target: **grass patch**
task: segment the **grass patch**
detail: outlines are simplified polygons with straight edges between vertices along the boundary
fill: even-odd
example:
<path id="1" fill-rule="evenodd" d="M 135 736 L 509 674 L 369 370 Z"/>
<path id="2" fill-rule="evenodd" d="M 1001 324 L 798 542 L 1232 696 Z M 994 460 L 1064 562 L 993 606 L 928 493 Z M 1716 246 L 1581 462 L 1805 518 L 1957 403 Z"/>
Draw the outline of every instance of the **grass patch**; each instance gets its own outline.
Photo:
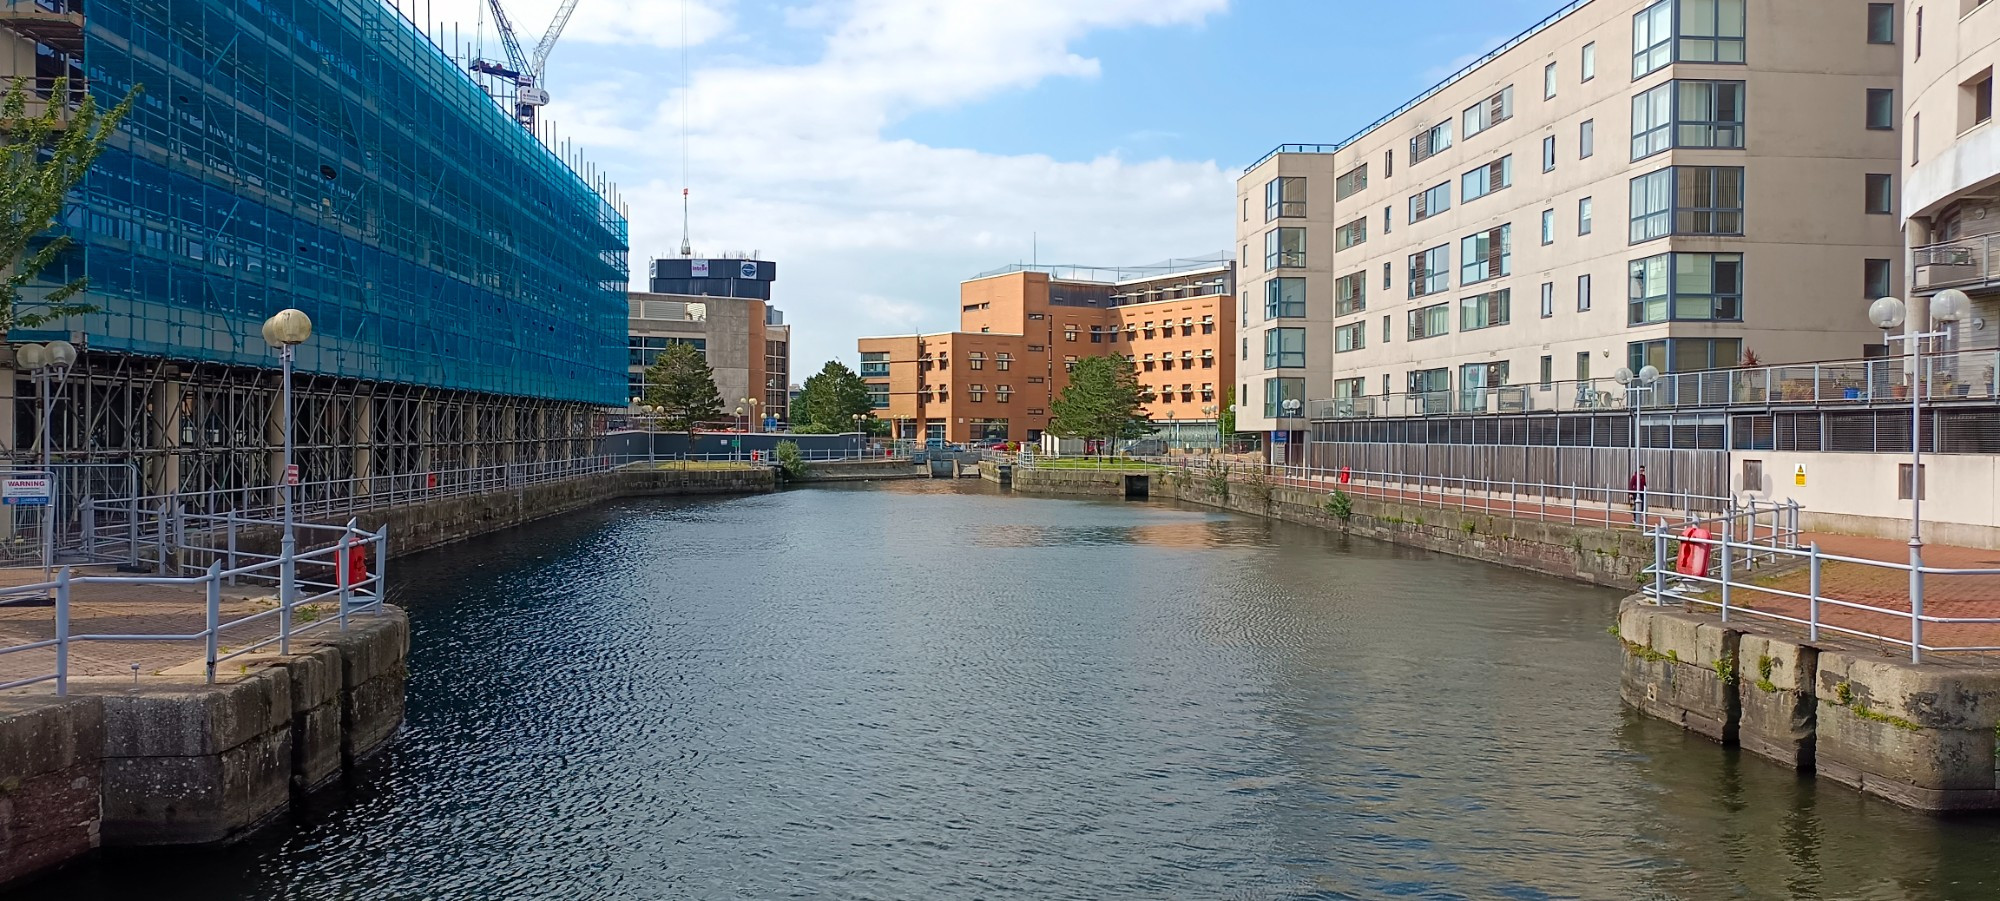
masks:
<path id="1" fill-rule="evenodd" d="M 1167 467 L 1160 464 L 1143 461 L 1112 458 L 1037 458 L 1033 464 L 1033 468 L 1059 470 L 1091 470 L 1145 472 L 1166 471 Z"/>

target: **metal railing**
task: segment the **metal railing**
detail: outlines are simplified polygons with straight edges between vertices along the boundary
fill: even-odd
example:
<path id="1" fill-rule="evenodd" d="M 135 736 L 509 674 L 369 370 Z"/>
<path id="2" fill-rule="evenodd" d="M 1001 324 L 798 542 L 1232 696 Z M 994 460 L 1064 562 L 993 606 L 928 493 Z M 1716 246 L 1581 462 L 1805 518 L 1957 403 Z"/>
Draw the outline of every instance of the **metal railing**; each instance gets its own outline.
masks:
<path id="1" fill-rule="evenodd" d="M 1662 374 L 1651 388 L 1630 392 L 1608 379 L 1570 380 L 1486 388 L 1381 394 L 1307 401 L 1305 418 L 1316 421 L 1359 418 L 1626 410 L 1658 411 L 1748 407 L 1863 405 L 1908 405 L 1917 365 L 1906 356 L 1862 360 L 1791 364 Z M 1935 401 L 1993 400 L 2000 397 L 2000 349 L 1926 354 L 1922 382 L 1925 399 Z"/>
<path id="2" fill-rule="evenodd" d="M 1984 235 L 1927 245 L 1911 249 L 1915 286 L 1919 289 L 1936 289 L 1991 284 L 2000 272 L 2000 235 Z"/>
<path id="3" fill-rule="evenodd" d="M 1753 534 L 1746 536 L 1735 519 L 1723 518 L 1704 534 L 1659 523 L 1647 531 L 1654 543 L 1654 562 L 1646 571 L 1645 595 L 1655 604 L 1701 606 L 1717 611 L 1723 622 L 1746 618 L 1786 623 L 1806 629 L 1807 640 L 1816 642 L 1829 634 L 1882 642 L 1909 649 L 1912 663 L 1921 663 L 1925 652 L 2000 652 L 2000 630 L 1978 628 L 2000 625 L 2000 616 L 1939 615 L 1938 609 L 1977 612 L 1986 608 L 2000 614 L 2000 570 L 1921 566 L 1913 581 L 1911 564 L 1825 553 L 1815 541 L 1801 547 L 1761 541 Z M 1767 571 L 1773 563 L 1791 571 L 1775 578 L 1761 571 L 1754 580 L 1745 576 L 1761 567 Z M 1909 585 L 1933 583 L 1929 589 L 1910 592 Z"/>
<path id="4" fill-rule="evenodd" d="M 345 632 L 352 614 L 379 615 L 386 591 L 385 563 L 389 532 L 386 525 L 371 534 L 350 520 L 345 526 L 298 525 L 299 531 L 337 536 L 322 547 L 288 556 L 229 551 L 227 567 L 218 550 L 193 546 L 188 550 L 216 555 L 197 576 L 150 575 L 126 576 L 76 575 L 72 566 L 61 567 L 53 580 L 3 589 L 0 600 L 52 598 L 54 619 L 52 638 L 0 648 L 0 657 L 48 649 L 54 650 L 51 670 L 0 683 L 0 690 L 53 682 L 57 695 L 68 694 L 72 650 L 81 643 L 158 642 L 202 642 L 205 680 L 213 684 L 218 663 L 276 645 L 279 654 L 290 654 L 292 639 L 335 623 Z M 205 597 L 203 629 L 184 633 L 80 633 L 73 631 L 71 615 L 78 589 L 92 586 L 120 589 L 201 586 Z M 223 587 L 245 581 L 267 582 L 277 587 L 277 603 L 271 608 L 226 619 L 221 614 Z M 275 635 L 248 640 L 243 646 L 224 649 L 223 635 L 265 621 L 275 621 Z M 374 573 L 351 572 L 357 547 L 376 562 Z M 320 618 L 319 604 L 335 603 L 333 618 Z M 259 526 L 282 528 L 275 521 L 254 521 Z"/>

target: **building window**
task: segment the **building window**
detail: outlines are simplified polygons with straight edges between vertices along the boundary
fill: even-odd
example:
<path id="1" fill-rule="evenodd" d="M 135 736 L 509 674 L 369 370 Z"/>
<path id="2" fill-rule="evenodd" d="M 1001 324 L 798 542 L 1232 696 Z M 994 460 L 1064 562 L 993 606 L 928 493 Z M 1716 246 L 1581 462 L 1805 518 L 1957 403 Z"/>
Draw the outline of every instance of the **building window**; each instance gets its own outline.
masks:
<path id="1" fill-rule="evenodd" d="M 1590 235 L 1593 230 L 1593 201 L 1591 197 L 1585 197 L 1578 200 L 1578 235 Z"/>
<path id="2" fill-rule="evenodd" d="M 1407 315 L 1407 339 L 1412 341 L 1426 339 L 1448 334 L 1451 311 L 1449 303 L 1441 303 L 1412 310 Z"/>
<path id="3" fill-rule="evenodd" d="M 1270 378 L 1265 380 L 1265 417 L 1270 418 L 1290 418 L 1302 415 L 1305 389 L 1305 378 Z"/>
<path id="4" fill-rule="evenodd" d="M 1464 110 L 1464 137 L 1468 140 L 1480 133 L 1511 118 L 1513 89 L 1511 85 Z"/>
<path id="5" fill-rule="evenodd" d="M 997 353 L 995 357 L 996 361 L 996 369 L 1000 371 L 1006 371 L 1010 370 L 1012 361 L 1011 354 L 1005 353 Z"/>
<path id="6" fill-rule="evenodd" d="M 1508 324 L 1510 320 L 1510 289 L 1502 289 L 1460 299 L 1460 332 L 1471 331 Z"/>
<path id="7" fill-rule="evenodd" d="M 1385 292 L 1389 291 L 1392 287 L 1392 263 L 1385 261 L 1382 265 L 1382 287 Z"/>
<path id="8" fill-rule="evenodd" d="M 1636 80 L 1667 65 L 1672 58 L 1672 0 L 1662 0 L 1636 14 L 1633 19 L 1633 45 L 1632 78 Z"/>
<path id="9" fill-rule="evenodd" d="M 1411 139 L 1410 160 L 1413 165 L 1421 162 L 1449 148 L 1452 143 L 1452 119 L 1447 119 Z"/>
<path id="10" fill-rule="evenodd" d="M 983 370 L 985 360 L 982 352 L 971 352 L 968 354 L 969 364 L 969 368 L 973 370 Z"/>
<path id="11" fill-rule="evenodd" d="M 1631 294 L 1628 313 L 1628 325 L 1638 325 L 1670 321 L 1740 321 L 1742 317 L 1742 254 L 1671 253 L 1633 261 L 1630 265 Z"/>
<path id="12" fill-rule="evenodd" d="M 1306 365 L 1305 358 L 1306 330 L 1302 328 L 1272 328 L 1265 331 L 1265 352 L 1264 369 L 1302 368 Z"/>
<path id="13" fill-rule="evenodd" d="M 1575 377 L 1576 381 L 1589 381 L 1591 377 L 1591 354 L 1587 351 L 1576 353 Z"/>
<path id="14" fill-rule="evenodd" d="M 1511 274 L 1511 223 L 1502 225 L 1461 239 L 1461 285 L 1469 285 Z"/>
<path id="15" fill-rule="evenodd" d="M 1265 269 L 1270 270 L 1281 268 L 1301 268 L 1305 266 L 1305 251 L 1306 229 L 1297 227 L 1272 228 L 1266 235 Z"/>
<path id="16" fill-rule="evenodd" d="M 1340 316 L 1360 312 L 1366 309 L 1366 274 L 1363 270 L 1335 280 L 1335 315 Z"/>
<path id="17" fill-rule="evenodd" d="M 1216 326 L 1213 315 L 1205 315 L 1201 324 L 1201 331 L 1203 335 L 1211 335 L 1215 334 Z"/>
<path id="18" fill-rule="evenodd" d="M 1896 116 L 1894 90 L 1883 88 L 1871 88 L 1866 90 L 1866 127 L 1871 130 L 1893 130 Z"/>
<path id="19" fill-rule="evenodd" d="M 968 389 L 969 401 L 976 403 L 984 402 L 985 389 L 983 384 L 974 383 L 970 385 Z"/>
<path id="20" fill-rule="evenodd" d="M 1410 208 L 1410 222 L 1415 223 L 1449 210 L 1451 206 L 1451 183 L 1447 181 L 1409 198 Z"/>
<path id="21" fill-rule="evenodd" d="M 1463 174 L 1461 181 L 1461 193 L 1462 202 L 1469 202 L 1510 186 L 1512 182 L 1511 154 L 1498 160 Z"/>
<path id="22" fill-rule="evenodd" d="M 1992 117 L 1993 107 L 1993 78 L 1992 69 L 1988 68 L 1961 86 L 1961 106 L 1964 111 L 1961 116 L 1960 132 L 1990 121 Z"/>
<path id="23" fill-rule="evenodd" d="M 1678 29 L 1679 37 L 1676 58 L 1682 62 L 1745 63 L 1746 0 L 1678 0 Z"/>
<path id="24" fill-rule="evenodd" d="M 1629 240 L 1635 244 L 1670 235 L 1741 235 L 1743 231 L 1743 169 L 1739 167 L 1672 167 L 1635 178 L 1631 182 L 1631 218 Z"/>
<path id="25" fill-rule="evenodd" d="M 1012 390 L 1010 385 L 1006 384 L 1001 384 L 996 386 L 995 392 L 996 396 L 996 401 L 1000 403 L 1006 403 L 1011 400 Z"/>
<path id="26" fill-rule="evenodd" d="M 1336 251 L 1345 250 L 1364 243 L 1367 239 L 1367 218 L 1363 217 L 1341 226 L 1337 229 L 1335 247 Z"/>
<path id="27" fill-rule="evenodd" d="M 1628 343 L 1628 363 L 1636 370 L 1649 364 L 1665 372 L 1684 372 L 1733 367 L 1741 360 L 1741 339 L 1677 339 Z"/>
<path id="28" fill-rule="evenodd" d="M 1302 177 L 1278 177 L 1268 182 L 1266 186 L 1266 222 L 1271 221 L 1280 217 L 1293 218 L 1306 216 L 1306 179 Z"/>
<path id="29" fill-rule="evenodd" d="M 1577 311 L 1584 312 L 1591 309 L 1592 279 L 1591 274 L 1580 274 L 1577 279 Z"/>
<path id="30" fill-rule="evenodd" d="M 1103 327 L 1094 325 L 1090 327 L 1090 343 L 1103 343 Z"/>
<path id="31" fill-rule="evenodd" d="M 1553 244 L 1555 240 L 1556 222 L 1555 209 L 1543 210 L 1541 218 L 1541 244 L 1545 246 Z"/>
<path id="32" fill-rule="evenodd" d="M 1383 234 L 1387 235 L 1392 233 L 1393 229 L 1393 206 L 1385 206 L 1383 213 Z"/>
<path id="33" fill-rule="evenodd" d="M 1594 156 L 1594 119 L 1582 121 L 1579 127 L 1579 159 L 1586 159 Z"/>
<path id="34" fill-rule="evenodd" d="M 1367 324 L 1365 320 L 1341 326 L 1335 328 L 1335 353 L 1342 353 L 1365 349 Z"/>
<path id="35" fill-rule="evenodd" d="M 1872 214 L 1888 214 L 1892 212 L 1892 203 L 1893 183 L 1891 174 L 1870 174 L 1865 175 L 1865 212 Z"/>
<path id="36" fill-rule="evenodd" d="M 1540 318 L 1552 318 L 1554 307 L 1554 282 L 1544 282 L 1541 286 Z"/>
<path id="37" fill-rule="evenodd" d="M 1248 337 L 1244 337 L 1239 340 L 1241 340 L 1241 346 L 1240 359 L 1247 361 L 1248 357 Z"/>
<path id="38" fill-rule="evenodd" d="M 1892 261 L 1887 259 L 1866 259 L 1864 263 L 1864 298 L 1869 300 L 1892 295 L 1891 281 Z"/>
<path id="39" fill-rule="evenodd" d="M 1632 159 L 1636 161 L 1675 147 L 1698 148 L 1742 149 L 1744 137 L 1744 83 L 1736 81 L 1672 81 L 1636 95 L 1632 103 Z"/>
<path id="40" fill-rule="evenodd" d="M 1336 181 L 1336 200 L 1343 200 L 1365 189 L 1368 183 L 1368 165 L 1364 163 L 1339 176 Z"/>
<path id="41" fill-rule="evenodd" d="M 1407 391 L 1413 395 L 1436 396 L 1444 395 L 1450 391 L 1450 371 L 1448 368 L 1411 371 L 1407 377 Z"/>
<path id="42" fill-rule="evenodd" d="M 1580 82 L 1588 82 L 1594 79 L 1595 75 L 1596 53 L 1596 44 L 1592 42 L 1587 44 L 1581 49 L 1580 70 Z"/>
<path id="43" fill-rule="evenodd" d="M 1449 245 L 1441 245 L 1409 256 L 1409 288 L 1411 297 L 1419 297 L 1441 292 L 1449 289 Z"/>
<path id="44" fill-rule="evenodd" d="M 1351 378 L 1337 379 L 1333 382 L 1333 398 L 1344 400 L 1358 398 L 1366 394 L 1366 379 L 1362 377 L 1355 377 Z"/>
<path id="45" fill-rule="evenodd" d="M 1554 98 L 1557 93 L 1557 78 L 1558 64 L 1551 62 L 1545 66 L 1544 75 L 1544 96 L 1545 100 Z"/>
<path id="46" fill-rule="evenodd" d="M 1895 44 L 1894 34 L 1895 30 L 1895 3 L 1868 3 L 1867 39 L 1870 44 Z"/>
<path id="47" fill-rule="evenodd" d="M 1044 377 L 1036 376 L 1031 376 L 1027 378 L 1027 382 L 1031 384 L 1041 384 L 1045 383 Z"/>
<path id="48" fill-rule="evenodd" d="M 1064 340 L 1068 342 L 1074 342 L 1078 340 L 1078 333 L 1075 325 L 1065 325 Z"/>
<path id="49" fill-rule="evenodd" d="M 1381 342 L 1384 344 L 1390 343 L 1392 339 L 1392 317 L 1387 314 L 1383 314 L 1381 321 Z"/>
<path id="50" fill-rule="evenodd" d="M 1040 321 L 1046 319 L 1046 314 L 1040 313 L 1029 313 L 1027 317 L 1031 321 Z"/>
<path id="51" fill-rule="evenodd" d="M 1539 361 L 1539 382 L 1542 388 L 1546 390 L 1553 384 L 1553 355 L 1542 355 Z"/>
<path id="52" fill-rule="evenodd" d="M 1557 143 L 1554 135 L 1548 135 L 1543 138 L 1542 147 L 1542 172 L 1552 172 L 1556 165 Z"/>
<path id="53" fill-rule="evenodd" d="M 1066 371 L 1073 371 L 1077 363 L 1077 357 L 1073 356 L 1065 356 L 1064 365 Z"/>
<path id="54" fill-rule="evenodd" d="M 1384 151 L 1384 178 L 1392 177 L 1394 173 L 1394 153 L 1392 148 Z"/>
<path id="55" fill-rule="evenodd" d="M 1910 165 L 1915 166 L 1920 159 L 1921 114 L 1913 114 L 1910 132 Z"/>

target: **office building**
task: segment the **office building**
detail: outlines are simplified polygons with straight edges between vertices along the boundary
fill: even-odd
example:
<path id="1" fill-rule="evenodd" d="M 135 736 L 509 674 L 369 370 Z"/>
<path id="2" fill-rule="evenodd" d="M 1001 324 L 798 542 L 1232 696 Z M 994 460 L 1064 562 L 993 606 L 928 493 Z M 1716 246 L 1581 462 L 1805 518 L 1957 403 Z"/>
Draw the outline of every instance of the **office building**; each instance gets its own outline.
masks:
<path id="1" fill-rule="evenodd" d="M 743 417 L 754 407 L 760 428 L 777 428 L 789 421 L 789 326 L 783 322 L 783 312 L 758 298 L 633 292 L 629 297 L 629 327 L 627 401 L 645 398 L 645 372 L 663 351 L 675 344 L 690 344 L 703 353 L 709 364 L 726 414 Z M 759 400 L 756 405 L 744 404 L 745 397 Z M 746 409 L 744 414 L 734 414 L 738 407 Z"/>
<path id="2" fill-rule="evenodd" d="M 861 376 L 868 381 L 876 409 L 898 438 L 953 442 L 1036 441 L 1048 427 L 1051 403 L 1068 384 L 1069 369 L 1086 356 L 1115 355 L 1127 360 L 1150 395 L 1146 410 L 1158 430 L 1191 445 L 1212 446 L 1224 394 L 1232 379 L 1234 263 L 1220 256 L 1122 270 L 1063 266 L 1012 266 L 966 281 L 960 285 L 960 328 L 950 333 L 860 338 Z"/>
<path id="3" fill-rule="evenodd" d="M 1584 0 L 1563 9 L 1337 145 L 1283 145 L 1248 169 L 1239 182 L 1237 228 L 1242 255 L 1239 429 L 1299 435 L 1301 400 L 1330 398 L 1363 416 L 1484 410 L 1501 401 L 1497 386 L 1527 386 L 1526 409 L 1548 408 L 1556 381 L 1604 379 L 1622 366 L 1678 371 L 1734 366 L 1751 357 L 1769 362 L 1858 357 L 1882 341 L 1865 316 L 1868 301 L 1902 283 L 1902 241 L 1894 199 L 1899 169 L 1899 36 L 1883 29 L 1883 4 L 1844 0 Z"/>
<path id="4" fill-rule="evenodd" d="M 1870 4 L 1871 8 L 1884 7 L 1870 23 L 1879 39 L 1898 42 L 1904 55 L 1906 99 L 1901 110 L 1906 160 L 1900 206 L 1911 250 L 1913 276 L 1910 291 L 1916 311 L 1927 311 L 1926 299 L 1947 287 L 1965 291 L 1973 299 L 1973 317 L 1956 325 L 1954 342 L 1960 350 L 2000 348 L 2000 148 L 2000 135 L 1993 126 L 1993 77 L 2000 51 L 2000 4 L 1977 0 L 1947 0 L 1898 11 L 1895 4 Z M 1928 321 L 1919 314 L 1912 322 L 1921 327 Z"/>

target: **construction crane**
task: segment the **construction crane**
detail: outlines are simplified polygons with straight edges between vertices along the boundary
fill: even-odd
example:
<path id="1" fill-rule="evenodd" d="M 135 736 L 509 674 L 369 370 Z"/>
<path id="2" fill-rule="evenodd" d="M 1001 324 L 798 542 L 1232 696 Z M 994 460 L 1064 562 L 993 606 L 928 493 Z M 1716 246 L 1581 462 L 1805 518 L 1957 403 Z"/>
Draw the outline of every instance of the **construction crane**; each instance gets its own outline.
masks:
<path id="1" fill-rule="evenodd" d="M 471 71 L 510 80 L 515 86 L 515 114 L 518 121 L 531 132 L 535 131 L 539 108 L 549 102 L 549 94 L 541 85 L 548 56 L 580 0 L 563 0 L 548 29 L 531 54 L 525 53 L 512 25 L 499 0 L 487 0 L 507 57 L 506 64 L 482 59 L 475 59 L 469 67 Z"/>

